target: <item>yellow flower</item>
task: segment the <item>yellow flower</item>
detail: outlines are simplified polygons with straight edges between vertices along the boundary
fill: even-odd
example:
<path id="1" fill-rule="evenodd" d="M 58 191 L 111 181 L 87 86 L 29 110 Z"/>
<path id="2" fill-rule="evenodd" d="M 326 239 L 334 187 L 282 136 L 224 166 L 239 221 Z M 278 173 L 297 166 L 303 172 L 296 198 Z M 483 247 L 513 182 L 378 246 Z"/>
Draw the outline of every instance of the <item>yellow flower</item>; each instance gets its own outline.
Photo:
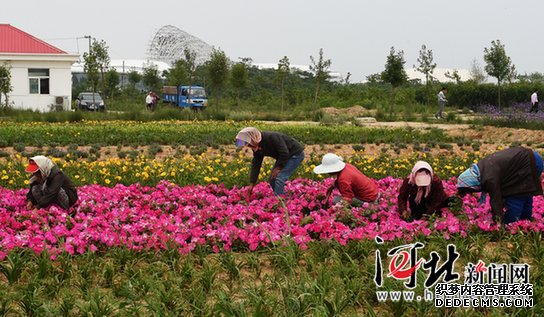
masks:
<path id="1" fill-rule="evenodd" d="M 106 179 L 104 180 L 106 184 L 110 184 L 112 182 L 108 179 Z"/>

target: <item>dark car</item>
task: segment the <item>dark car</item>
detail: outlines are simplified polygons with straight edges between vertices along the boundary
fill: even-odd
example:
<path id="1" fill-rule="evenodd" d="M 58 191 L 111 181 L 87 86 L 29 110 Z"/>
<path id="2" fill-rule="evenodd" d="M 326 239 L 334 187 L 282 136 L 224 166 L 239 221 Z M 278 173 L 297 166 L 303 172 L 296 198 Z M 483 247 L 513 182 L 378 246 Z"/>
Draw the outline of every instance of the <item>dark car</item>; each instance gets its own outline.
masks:
<path id="1" fill-rule="evenodd" d="M 81 92 L 78 96 L 76 100 L 76 104 L 77 110 L 98 111 L 105 111 L 106 107 L 105 103 L 103 99 L 99 93 L 85 92 Z"/>

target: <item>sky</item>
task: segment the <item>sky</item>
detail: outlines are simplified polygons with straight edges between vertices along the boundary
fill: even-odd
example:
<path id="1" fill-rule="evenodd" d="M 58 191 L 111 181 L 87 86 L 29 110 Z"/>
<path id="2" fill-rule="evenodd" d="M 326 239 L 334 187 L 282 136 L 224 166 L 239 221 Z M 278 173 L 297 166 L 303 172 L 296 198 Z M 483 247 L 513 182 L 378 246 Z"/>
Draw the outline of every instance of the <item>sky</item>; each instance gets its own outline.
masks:
<path id="1" fill-rule="evenodd" d="M 485 47 L 490 47 L 492 40 L 501 40 L 519 73 L 544 72 L 544 43 L 540 35 L 544 26 L 544 0 L 463 0 L 447 1 L 425 0 L 338 0 L 334 1 L 314 0 L 229 0 L 169 1 L 163 0 L 145 1 L 95 0 L 91 1 L 69 0 L 3 0 L 0 9 L 0 22 L 13 25 L 68 52 L 84 54 L 89 43 L 82 36 L 88 35 L 106 42 L 112 59 L 145 59 L 148 45 L 156 31 L 165 25 L 173 25 L 224 51 L 233 60 L 237 61 L 239 57 L 251 57 L 255 63 L 276 63 L 286 55 L 292 64 L 309 65 L 311 56 L 318 57 L 319 48 L 323 48 L 324 57 L 332 61 L 331 69 L 345 75 L 351 73 L 352 82 L 364 80 L 365 76 L 382 71 L 390 48 L 404 51 L 407 69 L 415 66 L 422 43 L 434 52 L 434 60 L 439 68 L 468 69 L 475 58 L 483 67 L 483 52 Z"/>

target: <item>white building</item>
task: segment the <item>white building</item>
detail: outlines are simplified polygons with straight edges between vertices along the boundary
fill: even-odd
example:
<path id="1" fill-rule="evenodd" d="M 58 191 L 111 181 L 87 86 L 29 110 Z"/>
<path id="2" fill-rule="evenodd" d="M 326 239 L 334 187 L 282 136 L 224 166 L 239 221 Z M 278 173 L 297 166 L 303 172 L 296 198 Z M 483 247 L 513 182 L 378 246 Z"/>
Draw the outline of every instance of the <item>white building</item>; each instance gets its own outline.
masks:
<path id="1" fill-rule="evenodd" d="M 29 109 L 43 111 L 62 108 L 66 110 L 70 109 L 72 84 L 71 75 L 71 65 L 79 59 L 79 54 L 69 54 L 23 31 L 8 24 L 0 24 L 0 65 L 5 65 L 11 69 L 11 85 L 13 89 L 9 95 L 10 104 L 17 109 Z"/>
<path id="2" fill-rule="evenodd" d="M 463 69 L 436 68 L 433 70 L 432 79 L 436 81 L 443 83 L 456 81 L 452 77 L 447 77 L 446 74 L 453 75 L 456 71 L 459 76 L 461 81 L 466 81 L 472 78 L 469 70 Z M 417 70 L 416 68 L 410 68 L 405 70 L 410 81 L 415 79 L 419 80 L 423 83 L 425 83 L 425 75 Z"/>

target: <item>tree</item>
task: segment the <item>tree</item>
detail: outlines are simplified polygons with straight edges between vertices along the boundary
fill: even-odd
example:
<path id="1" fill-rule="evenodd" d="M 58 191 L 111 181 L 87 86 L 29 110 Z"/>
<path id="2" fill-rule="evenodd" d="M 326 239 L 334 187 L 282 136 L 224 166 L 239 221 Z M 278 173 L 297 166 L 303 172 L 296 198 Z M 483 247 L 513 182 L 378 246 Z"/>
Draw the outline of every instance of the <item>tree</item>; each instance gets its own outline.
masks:
<path id="1" fill-rule="evenodd" d="M 186 64 L 184 60 L 180 59 L 181 60 L 178 60 L 173 63 L 173 67 L 168 70 L 168 71 L 165 75 L 167 83 L 170 86 L 179 86 L 185 84 L 187 84 L 188 80 L 188 76 Z"/>
<path id="2" fill-rule="evenodd" d="M 193 78 L 196 68 L 196 52 L 188 48 L 184 48 L 184 58 L 185 64 L 184 64 L 186 69 L 188 80 L 188 86 L 191 87 L 193 82 Z M 190 101 L 192 95 L 188 94 L 188 102 L 190 105 L 191 99 Z"/>
<path id="3" fill-rule="evenodd" d="M 544 73 L 536 72 L 534 72 L 529 74 L 525 73 L 524 75 L 518 75 L 517 79 L 521 82 L 530 83 L 544 83 Z"/>
<path id="4" fill-rule="evenodd" d="M 125 87 L 124 91 L 127 95 L 131 96 L 135 96 L 138 92 L 136 88 L 136 85 L 142 81 L 142 75 L 135 70 L 133 69 L 128 73 L 127 77 L 129 85 Z"/>
<path id="5" fill-rule="evenodd" d="M 371 74 L 366 76 L 366 79 L 369 84 L 374 84 L 383 83 L 382 74 L 380 73 L 374 73 L 376 74 Z"/>
<path id="6" fill-rule="evenodd" d="M 7 107 L 9 106 L 9 99 L 8 94 L 12 91 L 11 80 L 11 67 L 6 64 L 2 64 L 4 65 L 0 65 L 0 110 L 2 107 L 2 93 L 4 96 L 4 106 Z"/>
<path id="7" fill-rule="evenodd" d="M 419 52 L 419 56 L 417 60 L 419 64 L 416 69 L 419 72 L 425 75 L 426 95 L 426 100 L 428 104 L 430 103 L 432 94 L 431 80 L 433 72 L 437 65 L 433 61 L 433 54 L 432 50 L 428 49 L 423 43 Z"/>
<path id="8" fill-rule="evenodd" d="M 247 86 L 248 82 L 248 76 L 247 67 L 244 62 L 238 62 L 232 66 L 231 73 L 231 84 L 236 92 L 237 106 L 241 105 L 240 104 L 240 96 L 241 90 Z"/>
<path id="9" fill-rule="evenodd" d="M 136 70 L 133 70 L 129 72 L 128 77 L 129 84 L 135 89 L 135 87 L 142 79 L 142 75 L 137 72 Z"/>
<path id="10" fill-rule="evenodd" d="M 344 84 L 346 85 L 350 85 L 350 81 L 352 74 L 349 72 L 348 72 L 345 79 L 344 80 Z"/>
<path id="11" fill-rule="evenodd" d="M 460 83 L 461 81 L 461 77 L 457 69 L 454 69 L 453 72 L 450 73 L 450 71 L 445 72 L 444 76 L 450 79 L 453 80 L 457 83 Z"/>
<path id="12" fill-rule="evenodd" d="M 288 57 L 284 56 L 279 62 L 278 64 L 278 68 L 276 70 L 276 77 L 278 80 L 280 84 L 281 94 L 281 110 L 283 113 L 284 109 L 284 102 L 285 92 L 284 88 L 285 80 L 290 71 L 290 62 Z"/>
<path id="13" fill-rule="evenodd" d="M 501 44 L 500 40 L 496 40 L 491 42 L 491 48 L 484 48 L 484 61 L 486 62 L 485 71 L 491 76 L 497 78 L 498 92 L 498 107 L 500 110 L 501 104 L 501 83 L 505 80 L 510 80 L 515 77 L 516 72 L 515 67 L 512 63 L 510 58 L 506 54 L 505 48 L 503 44 Z"/>
<path id="14" fill-rule="evenodd" d="M 430 84 L 430 78 L 431 78 L 435 68 L 436 68 L 437 64 L 433 62 L 433 54 L 432 50 L 426 48 L 426 45 L 423 44 L 419 52 L 419 56 L 417 59 L 419 66 L 415 69 L 419 72 L 425 75 L 425 84 L 428 85 Z"/>
<path id="15" fill-rule="evenodd" d="M 154 91 L 158 91 L 160 87 L 161 81 L 158 70 L 156 65 L 152 64 L 149 65 L 145 67 L 144 68 L 144 72 L 142 78 L 142 80 L 145 86 L 149 89 Z"/>
<path id="16" fill-rule="evenodd" d="M 83 58 L 85 62 L 84 67 L 84 71 L 87 76 L 87 82 L 93 93 L 95 93 L 98 89 L 97 90 L 100 80 L 100 70 L 96 55 L 92 53 L 92 48 L 89 53 L 84 53 Z"/>
<path id="17" fill-rule="evenodd" d="M 208 78 L 207 82 L 210 86 L 218 98 L 218 104 L 219 106 L 219 101 L 227 81 L 229 73 L 228 60 L 224 52 L 220 49 L 213 49 L 210 59 L 206 63 L 206 74 Z"/>
<path id="18" fill-rule="evenodd" d="M 407 75 L 404 66 L 405 62 L 404 57 L 404 52 L 401 50 L 396 53 L 394 47 L 391 47 L 390 52 L 387 58 L 385 66 L 385 70 L 381 73 L 381 77 L 383 81 L 389 83 L 392 87 L 390 95 L 390 115 L 392 116 L 394 105 L 394 101 L 395 89 L 400 86 L 407 82 Z"/>
<path id="19" fill-rule="evenodd" d="M 114 69 L 109 69 L 105 74 L 104 79 L 105 95 L 110 98 L 113 97 L 120 83 L 120 77 L 118 72 Z"/>
<path id="20" fill-rule="evenodd" d="M 487 76 L 484 71 L 477 59 L 473 59 L 471 63 L 471 66 L 469 71 L 471 78 L 475 83 L 479 84 L 483 83 L 487 81 Z"/>
<path id="21" fill-rule="evenodd" d="M 87 79 L 91 88 L 93 92 L 96 92 L 99 85 L 105 90 L 105 82 L 104 77 L 109 67 L 110 59 L 108 51 L 109 48 L 103 40 L 98 41 L 94 38 L 88 53 L 84 53 L 83 57 L 85 62 L 84 70 L 87 75 Z"/>
<path id="22" fill-rule="evenodd" d="M 313 104 L 314 110 L 317 109 L 317 105 L 318 97 L 320 91 L 320 87 L 325 81 L 328 77 L 328 70 L 331 64 L 331 59 L 323 59 L 323 50 L 324 49 L 320 48 L 318 57 L 317 62 L 312 55 L 310 56 L 311 62 L 310 69 L 313 73 L 316 81 L 316 86 L 314 102 Z"/>

